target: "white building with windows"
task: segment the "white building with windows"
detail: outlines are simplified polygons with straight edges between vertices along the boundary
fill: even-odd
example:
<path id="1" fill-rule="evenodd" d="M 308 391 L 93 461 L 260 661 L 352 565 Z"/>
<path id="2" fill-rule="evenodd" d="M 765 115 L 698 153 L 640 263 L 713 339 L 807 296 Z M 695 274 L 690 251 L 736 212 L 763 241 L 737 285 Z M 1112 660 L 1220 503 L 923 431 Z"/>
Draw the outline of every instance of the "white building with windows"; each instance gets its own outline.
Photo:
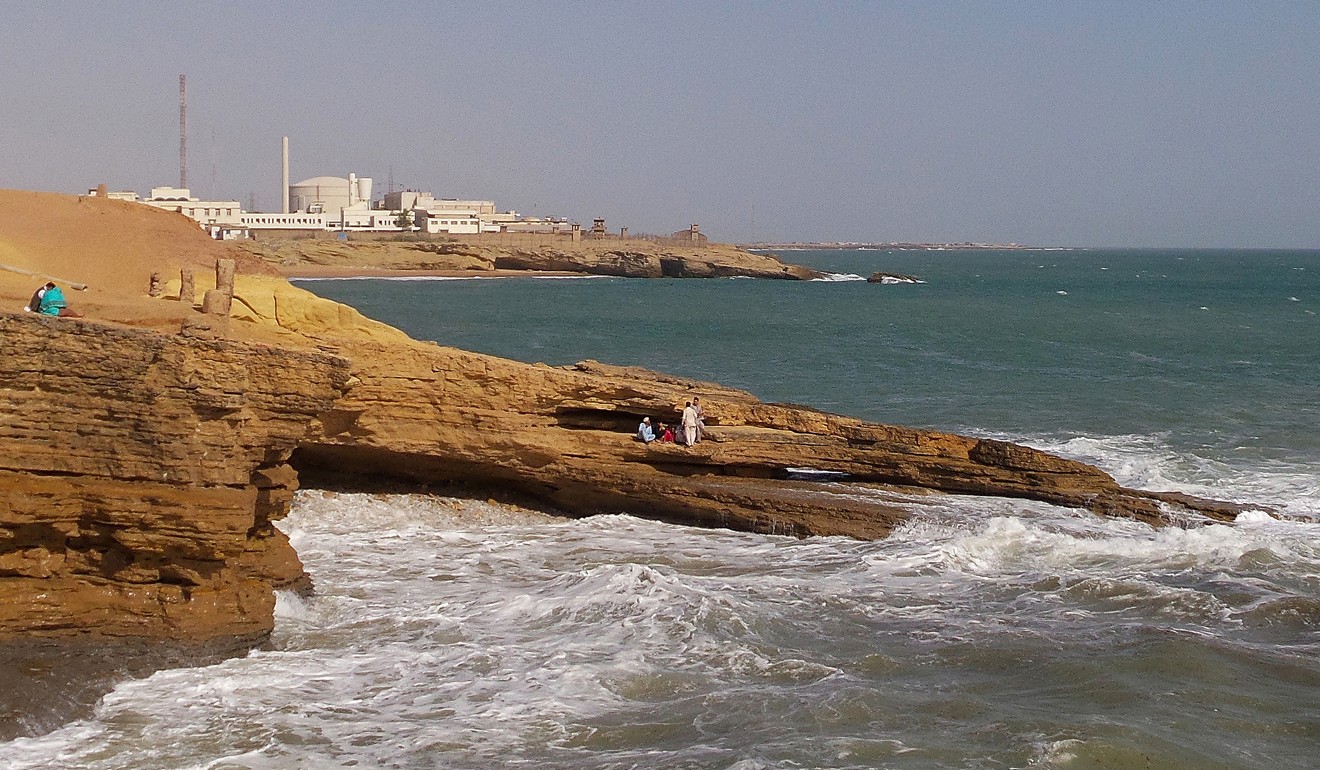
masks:
<path id="1" fill-rule="evenodd" d="M 399 226 L 399 212 L 382 209 L 368 209 L 366 210 L 344 210 L 341 229 L 351 232 L 401 232 L 405 229 Z M 416 229 L 413 224 L 414 216 L 411 212 L 404 212 L 409 225 L 406 229 L 411 230 Z"/>
<path id="2" fill-rule="evenodd" d="M 414 219 L 420 232 L 432 234 L 442 233 L 459 234 L 474 234 L 482 232 L 482 220 L 473 212 L 447 211 L 436 211 L 423 208 L 418 208 L 413 210 Z"/>
<path id="3" fill-rule="evenodd" d="M 192 196 L 188 188 L 156 187 L 151 190 L 150 197 L 138 202 L 155 207 L 180 213 L 195 220 L 205 227 L 210 226 L 228 227 L 240 225 L 242 212 L 239 201 L 204 201 Z"/>
<path id="4" fill-rule="evenodd" d="M 244 212 L 241 216 L 241 224 L 251 231 L 270 230 L 315 231 L 324 231 L 329 229 L 325 214 Z"/>
<path id="5" fill-rule="evenodd" d="M 396 211 L 424 209 L 439 212 L 472 212 L 484 218 L 496 216 L 496 205 L 494 201 L 486 200 L 467 200 L 447 198 L 435 198 L 432 193 L 407 190 L 387 193 L 383 199 L 383 208 Z"/>
<path id="6" fill-rule="evenodd" d="M 429 192 L 402 191 L 385 194 L 383 204 L 386 209 L 397 211 L 412 211 L 419 231 L 432 234 L 441 233 L 463 234 L 494 233 L 504 231 L 509 223 L 518 221 L 517 212 L 497 212 L 495 201 L 436 198 Z"/>

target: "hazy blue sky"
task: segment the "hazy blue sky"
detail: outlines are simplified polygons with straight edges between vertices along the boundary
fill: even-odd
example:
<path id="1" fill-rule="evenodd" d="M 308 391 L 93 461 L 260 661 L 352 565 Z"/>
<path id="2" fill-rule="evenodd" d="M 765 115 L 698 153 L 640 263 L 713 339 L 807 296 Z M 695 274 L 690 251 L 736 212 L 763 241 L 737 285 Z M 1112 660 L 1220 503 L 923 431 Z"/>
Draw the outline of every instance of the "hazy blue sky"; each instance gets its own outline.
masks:
<path id="1" fill-rule="evenodd" d="M 393 184 L 450 197 L 493 198 L 503 208 L 629 227 L 635 232 L 670 232 L 695 221 L 720 240 L 968 240 L 1060 245 L 1238 246 L 1320 247 L 1320 2 L 475 3 L 21 2 L 4 1 L 0 187 L 80 192 L 99 183 L 140 192 L 178 182 L 178 74 L 188 74 L 189 178 L 193 192 L 278 208 L 280 136 L 290 136 L 292 181 L 319 175 L 371 175 L 378 194 Z"/>

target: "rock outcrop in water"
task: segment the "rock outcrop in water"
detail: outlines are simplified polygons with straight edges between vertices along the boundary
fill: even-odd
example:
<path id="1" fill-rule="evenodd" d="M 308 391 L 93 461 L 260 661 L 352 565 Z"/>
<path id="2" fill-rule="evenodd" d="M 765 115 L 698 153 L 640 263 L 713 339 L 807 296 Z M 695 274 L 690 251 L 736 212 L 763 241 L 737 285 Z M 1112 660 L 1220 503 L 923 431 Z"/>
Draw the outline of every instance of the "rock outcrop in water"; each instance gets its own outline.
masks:
<path id="1" fill-rule="evenodd" d="M 1221 519 L 1236 511 L 1202 501 L 1126 489 L 1095 467 L 1010 443 L 865 422 L 799 406 L 762 403 L 746 392 L 640 370 L 587 362 L 564 368 L 525 364 L 424 344 L 346 344 L 341 353 L 354 362 L 354 386 L 313 427 L 294 455 L 296 466 L 324 472 L 381 475 L 432 483 L 454 481 L 534 495 L 573 515 L 624 511 L 684 523 L 792 535 L 842 535 L 860 538 L 882 538 L 912 513 L 914 495 L 940 492 L 1025 498 L 1159 523 L 1167 518 L 1166 505 Z M 633 432 L 643 416 L 677 422 L 684 401 L 697 394 L 708 416 L 705 440 L 692 447 L 635 441 Z M 863 486 L 863 492 L 812 479 L 828 473 Z"/>
<path id="2" fill-rule="evenodd" d="M 913 284 L 924 283 L 923 280 L 915 276 L 904 274 L 885 272 L 874 273 L 866 279 L 868 283 L 891 284 Z"/>

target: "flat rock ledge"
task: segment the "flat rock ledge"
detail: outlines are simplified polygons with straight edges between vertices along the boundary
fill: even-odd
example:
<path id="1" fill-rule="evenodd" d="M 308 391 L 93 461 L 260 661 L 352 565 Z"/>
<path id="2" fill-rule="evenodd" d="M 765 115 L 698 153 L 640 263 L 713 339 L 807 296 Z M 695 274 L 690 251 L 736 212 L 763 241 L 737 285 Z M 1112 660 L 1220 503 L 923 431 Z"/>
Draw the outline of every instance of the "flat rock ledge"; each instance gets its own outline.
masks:
<path id="1" fill-rule="evenodd" d="M 763 403 L 746 392 L 643 370 L 586 362 L 569 367 L 530 365 L 428 344 L 346 343 L 341 353 L 353 362 L 353 385 L 331 410 L 318 418 L 293 455 L 294 465 L 321 473 L 408 479 L 429 485 L 450 482 L 532 496 L 571 515 L 621 512 L 682 523 L 797 536 L 837 535 L 868 539 L 884 537 L 913 513 L 913 499 L 936 492 L 1031 499 L 1159 524 L 1187 519 L 1230 521 L 1240 509 L 1231 504 L 1124 488 L 1096 467 L 1010 443 L 866 422 L 795 405 Z M 704 440 L 692 447 L 636 441 L 632 435 L 643 416 L 675 423 L 686 400 L 698 395 L 708 417 Z M 812 477 L 844 478 L 869 492 L 844 494 L 839 485 Z"/>

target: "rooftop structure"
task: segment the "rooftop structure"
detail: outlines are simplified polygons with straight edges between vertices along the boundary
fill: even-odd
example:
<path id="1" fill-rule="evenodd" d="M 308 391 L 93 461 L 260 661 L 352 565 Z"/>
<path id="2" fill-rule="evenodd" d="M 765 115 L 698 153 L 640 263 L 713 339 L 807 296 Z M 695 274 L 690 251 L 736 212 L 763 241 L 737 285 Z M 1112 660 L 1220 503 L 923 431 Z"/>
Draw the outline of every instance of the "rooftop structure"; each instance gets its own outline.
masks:
<path id="1" fill-rule="evenodd" d="M 439 213 L 470 212 L 482 217 L 492 217 L 497 215 L 495 202 L 490 200 L 469 200 L 437 198 L 430 192 L 408 191 L 388 192 L 384 197 L 382 204 L 383 208 L 396 211 L 422 209 Z"/>
<path id="2" fill-rule="evenodd" d="M 216 225 L 221 226 L 240 226 L 241 204 L 237 201 L 204 201 L 192 196 L 190 189 L 178 187 L 156 187 L 151 190 L 150 197 L 139 201 L 147 205 L 183 214 L 195 220 L 204 226 Z"/>

